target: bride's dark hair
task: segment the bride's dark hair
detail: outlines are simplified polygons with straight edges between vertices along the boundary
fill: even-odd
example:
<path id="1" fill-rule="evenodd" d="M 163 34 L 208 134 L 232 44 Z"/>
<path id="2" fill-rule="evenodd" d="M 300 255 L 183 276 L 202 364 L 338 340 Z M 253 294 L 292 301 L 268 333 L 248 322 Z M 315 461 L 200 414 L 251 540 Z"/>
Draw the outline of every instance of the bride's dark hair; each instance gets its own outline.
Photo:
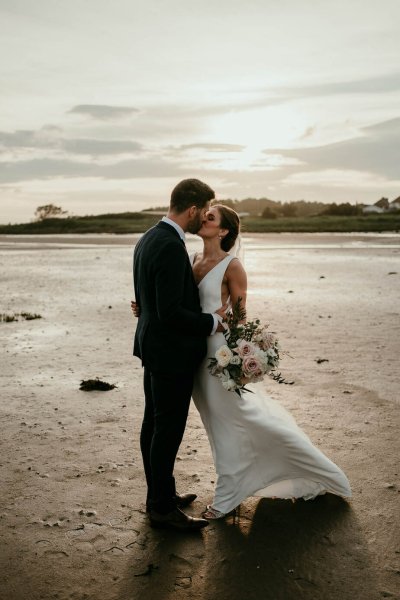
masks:
<path id="1" fill-rule="evenodd" d="M 221 219 L 220 224 L 220 228 L 229 230 L 225 237 L 221 241 L 221 247 L 226 253 L 233 247 L 238 236 L 240 232 L 240 220 L 238 214 L 230 207 L 219 204 L 213 204 L 212 207 L 217 209 Z"/>

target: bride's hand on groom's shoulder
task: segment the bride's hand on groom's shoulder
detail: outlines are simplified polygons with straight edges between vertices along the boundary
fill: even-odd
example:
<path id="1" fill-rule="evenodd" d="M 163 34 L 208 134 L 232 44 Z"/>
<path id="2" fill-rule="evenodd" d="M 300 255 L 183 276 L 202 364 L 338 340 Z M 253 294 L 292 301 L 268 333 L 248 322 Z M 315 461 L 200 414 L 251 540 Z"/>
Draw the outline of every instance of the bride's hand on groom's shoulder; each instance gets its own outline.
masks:
<path id="1" fill-rule="evenodd" d="M 134 301 L 132 299 L 131 304 L 131 309 L 134 315 L 134 316 L 138 318 L 140 315 L 140 308 L 138 304 Z"/>

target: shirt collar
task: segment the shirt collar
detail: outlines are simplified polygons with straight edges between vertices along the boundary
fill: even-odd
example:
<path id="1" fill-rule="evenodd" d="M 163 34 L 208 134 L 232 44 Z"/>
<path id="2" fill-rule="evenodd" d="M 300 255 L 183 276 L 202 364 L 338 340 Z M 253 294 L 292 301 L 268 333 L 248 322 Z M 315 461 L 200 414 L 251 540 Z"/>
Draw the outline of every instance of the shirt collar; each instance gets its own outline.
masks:
<path id="1" fill-rule="evenodd" d="M 176 230 L 183 242 L 185 242 L 185 233 L 181 227 L 174 221 L 165 216 L 163 218 L 162 216 L 162 221 L 170 225 Z"/>

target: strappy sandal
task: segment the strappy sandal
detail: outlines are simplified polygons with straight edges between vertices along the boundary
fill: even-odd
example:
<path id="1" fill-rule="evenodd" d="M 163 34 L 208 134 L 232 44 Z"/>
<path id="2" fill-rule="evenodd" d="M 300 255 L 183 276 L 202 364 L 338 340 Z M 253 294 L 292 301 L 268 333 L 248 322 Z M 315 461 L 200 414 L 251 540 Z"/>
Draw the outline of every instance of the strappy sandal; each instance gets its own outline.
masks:
<path id="1" fill-rule="evenodd" d="M 224 513 L 212 507 L 212 505 L 207 505 L 206 507 L 206 511 L 202 513 L 203 518 L 207 520 L 215 520 L 222 519 L 228 516 L 232 515 L 236 515 L 236 509 L 234 509 L 228 513 Z"/>

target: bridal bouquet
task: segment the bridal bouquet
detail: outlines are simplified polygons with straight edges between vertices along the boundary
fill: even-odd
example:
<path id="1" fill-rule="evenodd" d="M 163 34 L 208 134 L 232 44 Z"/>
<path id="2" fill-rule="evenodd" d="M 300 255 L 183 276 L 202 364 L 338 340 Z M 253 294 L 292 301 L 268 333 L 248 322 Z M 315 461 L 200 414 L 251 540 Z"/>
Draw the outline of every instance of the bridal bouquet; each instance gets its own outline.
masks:
<path id="1" fill-rule="evenodd" d="M 252 320 L 242 324 L 239 322 L 245 320 L 246 314 L 241 307 L 239 298 L 224 322 L 226 329 L 224 333 L 226 343 L 216 350 L 214 358 L 210 358 L 208 367 L 211 374 L 221 379 L 222 386 L 229 391 L 233 391 L 239 394 L 241 390 L 246 390 L 245 384 L 263 380 L 264 376 L 277 367 L 279 363 L 279 343 L 273 333 L 267 331 L 268 325 L 261 325 L 259 319 Z"/>

